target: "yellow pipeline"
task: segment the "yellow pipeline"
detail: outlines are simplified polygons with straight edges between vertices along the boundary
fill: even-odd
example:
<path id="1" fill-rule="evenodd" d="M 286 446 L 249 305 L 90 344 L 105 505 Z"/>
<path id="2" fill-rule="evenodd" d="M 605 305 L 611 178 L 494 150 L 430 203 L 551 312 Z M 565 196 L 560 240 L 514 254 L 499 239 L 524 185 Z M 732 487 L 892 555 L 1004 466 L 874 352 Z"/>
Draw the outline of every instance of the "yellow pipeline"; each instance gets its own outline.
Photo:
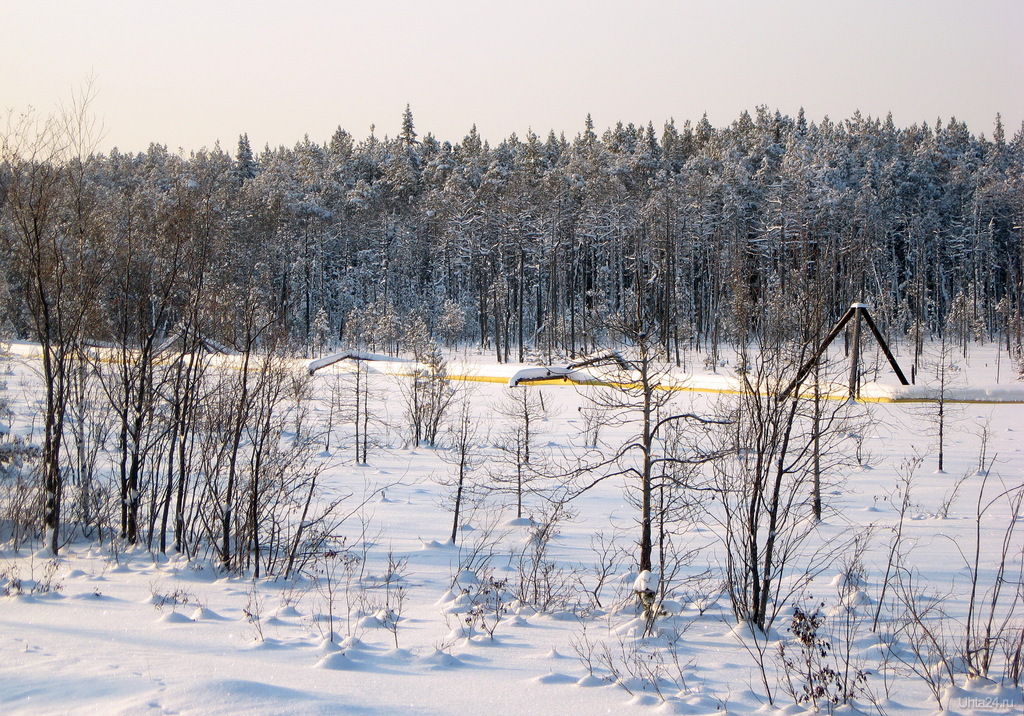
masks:
<path id="1" fill-rule="evenodd" d="M 621 389 L 635 389 L 640 387 L 639 383 L 604 381 L 598 379 L 576 380 L 564 377 L 530 380 L 529 385 L 565 386 L 570 385 L 601 386 Z M 749 395 L 748 391 L 725 388 L 699 387 L 675 384 L 658 384 L 655 389 L 709 394 L 732 395 Z M 900 403 L 913 404 L 938 403 L 939 399 L 933 396 L 911 397 L 882 396 L 861 396 L 856 402 L 892 404 Z M 1020 399 L 946 398 L 945 402 L 952 404 L 1009 405 L 1024 404 L 1024 396 Z M 7 351 L 0 350 L 0 355 L 41 358 L 41 347 L 36 344 L 17 343 L 9 345 Z M 456 381 L 507 384 L 508 377 L 463 373 L 445 375 L 447 379 Z M 119 349 L 102 347 L 89 347 L 90 358 L 106 363 L 119 363 Z M 210 355 L 211 363 L 220 367 L 240 368 L 238 356 L 223 354 Z M 848 396 L 845 390 L 841 393 L 830 392 L 819 394 L 823 400 L 847 400 Z M 405 371 L 391 371 L 384 374 L 400 377 L 411 377 L 416 374 Z M 294 359 L 288 362 L 303 370 L 308 362 L 304 359 Z M 170 362 L 173 358 L 159 359 L 159 363 Z M 800 397 L 809 398 L 814 396 L 805 392 Z M 254 361 L 254 369 L 260 364 Z"/>

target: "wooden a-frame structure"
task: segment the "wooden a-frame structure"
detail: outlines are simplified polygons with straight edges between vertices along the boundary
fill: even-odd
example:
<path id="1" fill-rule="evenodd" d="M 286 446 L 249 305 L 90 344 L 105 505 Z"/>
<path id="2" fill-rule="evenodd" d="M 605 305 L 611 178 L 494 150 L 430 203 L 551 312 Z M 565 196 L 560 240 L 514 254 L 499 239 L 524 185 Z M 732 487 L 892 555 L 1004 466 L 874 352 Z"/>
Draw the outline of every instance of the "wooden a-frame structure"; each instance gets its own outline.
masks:
<path id="1" fill-rule="evenodd" d="M 849 400 L 859 399 L 859 389 L 860 326 L 862 318 L 871 331 L 902 385 L 910 385 L 870 315 L 866 304 L 854 303 L 826 336 L 815 352 L 801 367 L 796 376 L 780 396 L 784 401 L 792 392 L 797 389 L 833 341 L 852 319 L 853 325 L 849 387 Z"/>

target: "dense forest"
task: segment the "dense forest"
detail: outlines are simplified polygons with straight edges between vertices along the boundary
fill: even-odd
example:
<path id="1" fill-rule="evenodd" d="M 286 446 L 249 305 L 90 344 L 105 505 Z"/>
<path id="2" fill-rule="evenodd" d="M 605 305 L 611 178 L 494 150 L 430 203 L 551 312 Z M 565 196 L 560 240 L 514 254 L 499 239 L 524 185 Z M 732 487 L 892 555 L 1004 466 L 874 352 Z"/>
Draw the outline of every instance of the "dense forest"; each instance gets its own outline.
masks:
<path id="1" fill-rule="evenodd" d="M 1024 196 L 1024 129 L 1008 141 L 998 116 L 990 140 L 955 120 L 900 129 L 892 121 L 860 116 L 817 124 L 760 108 L 725 127 L 668 121 L 662 129 L 619 124 L 598 135 L 589 117 L 577 137 L 514 135 L 492 147 L 473 130 L 457 144 L 418 134 L 407 107 L 399 137 L 356 139 L 340 127 L 326 146 L 308 141 L 255 154 L 243 134 L 234 157 L 219 148 L 179 156 L 154 143 L 146 153 L 84 154 L 67 128 L 24 137 L 9 131 L 0 178 L 4 247 L 2 326 L 11 337 L 37 339 L 36 303 L 71 301 L 80 313 L 75 330 L 88 340 L 131 345 L 189 331 L 238 351 L 261 321 L 260 341 L 271 333 L 297 354 L 311 355 L 328 345 L 368 343 L 384 351 L 400 350 L 411 321 L 445 343 L 477 342 L 503 361 L 584 353 L 600 342 L 608 317 L 642 308 L 644 325 L 675 360 L 690 346 L 708 349 L 758 337 L 766 314 L 812 303 L 824 324 L 836 320 L 852 301 L 869 301 L 883 331 L 895 338 L 939 333 L 949 326 L 977 338 L 1002 336 L 1019 356 L 1021 339 Z"/>
<path id="2" fill-rule="evenodd" d="M 431 358 L 441 345 L 479 345 L 501 362 L 574 357 L 625 337 L 664 363 L 682 363 L 693 348 L 715 366 L 720 347 L 749 345 L 773 336 L 813 343 L 853 302 L 868 301 L 881 331 L 917 357 L 928 335 L 946 335 L 959 342 L 997 340 L 1019 360 L 1024 309 L 1024 127 L 1008 142 L 998 116 L 990 140 L 955 120 L 900 129 L 889 118 L 812 122 L 760 108 L 725 127 L 669 121 L 662 129 L 619 124 L 598 136 L 589 116 L 576 138 L 528 133 L 491 146 L 473 130 L 458 144 L 418 135 L 408 107 L 398 137 L 357 139 L 340 128 L 325 146 L 308 141 L 255 154 L 242 134 L 234 157 L 217 147 L 183 156 L 156 144 L 142 154 L 89 152 L 90 121 L 83 113 L 42 120 L 29 115 L 9 121 L 0 160 L 0 336 L 40 343 L 42 390 L 32 444 L 16 448 L 35 465 L 0 492 L 0 513 L 15 544 L 39 536 L 56 552 L 62 523 L 103 541 L 106 533 L 162 551 L 213 550 L 228 569 L 249 568 L 289 573 L 313 529 L 317 473 L 309 461 L 314 440 L 301 430 L 303 385 L 281 367 L 281 357 L 314 356 L 339 346 Z M 429 381 L 406 396 L 418 443 L 423 424 L 437 433 L 446 387 Z M 354 386 L 354 419 L 365 462 L 366 382 Z M 233 352 L 244 370 L 218 371 L 208 355 Z M 329 534 L 328 507 L 318 529 Z M 115 353 L 97 360 L 96 347 Z"/>

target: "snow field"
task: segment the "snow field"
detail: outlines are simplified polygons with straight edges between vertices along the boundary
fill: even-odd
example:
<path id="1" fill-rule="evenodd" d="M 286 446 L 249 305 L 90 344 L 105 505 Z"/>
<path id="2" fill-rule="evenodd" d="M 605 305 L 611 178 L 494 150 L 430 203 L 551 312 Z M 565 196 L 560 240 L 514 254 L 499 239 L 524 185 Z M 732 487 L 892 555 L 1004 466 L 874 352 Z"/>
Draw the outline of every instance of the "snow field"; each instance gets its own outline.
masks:
<path id="1" fill-rule="evenodd" d="M 396 427 L 379 433 L 366 466 L 352 461 L 351 430 L 335 417 L 330 449 L 325 449 L 327 498 L 349 494 L 369 500 L 340 529 L 360 565 L 349 574 L 337 567 L 333 590 L 311 577 L 293 582 L 225 576 L 209 563 L 73 542 L 55 564 L 43 553 L 0 551 L 0 643 L 0 703 L 5 713 L 216 714 L 288 714 L 805 713 L 781 689 L 783 672 L 773 654 L 778 641 L 788 639 L 789 607 L 775 623 L 768 646 L 768 682 L 779 689 L 775 707 L 768 707 L 756 664 L 759 642 L 735 623 L 719 578 L 725 556 L 710 524 L 681 525 L 674 536 L 687 557 L 652 636 L 643 637 L 646 625 L 630 599 L 638 578 L 633 561 L 621 559 L 607 579 L 600 606 L 589 603 L 582 591 L 594 585 L 595 535 L 612 540 L 630 556 L 636 552 L 636 508 L 629 502 L 632 486 L 618 478 L 600 483 L 571 503 L 572 514 L 551 542 L 550 562 L 574 588 L 572 596 L 543 613 L 515 600 L 511 587 L 533 523 L 516 517 L 507 494 L 475 497 L 455 546 L 449 543 L 452 468 L 442 448 L 400 447 L 401 406 L 396 378 L 374 373 L 379 394 L 374 412 Z M 868 431 L 846 445 L 859 445 L 862 461 L 828 478 L 825 515 L 808 548 L 814 553 L 863 533 L 867 542 L 862 579 L 840 598 L 842 555 L 797 592 L 800 605 L 825 604 L 823 632 L 835 637 L 850 609 L 862 620 L 849 645 L 878 706 L 858 698 L 856 707 L 867 713 L 928 714 L 938 710 L 924 681 L 895 666 L 885 634 L 869 632 L 898 519 L 899 479 L 908 474 L 906 459 L 918 455 L 903 532 L 906 559 L 921 586 L 919 602 L 940 605 L 949 616 L 948 631 L 965 618 L 970 555 L 974 545 L 981 445 L 990 460 L 986 495 L 1024 481 L 1023 405 L 952 405 L 944 474 L 935 472 L 934 409 L 926 404 L 879 403 L 861 406 L 871 417 Z M 586 389 L 538 385 L 553 413 L 538 429 L 542 451 L 554 457 L 578 447 Z M 957 676 L 956 685 L 943 692 L 948 714 L 1021 714 L 1021 689 Z M 493 410 L 506 386 L 483 382 L 458 386 L 471 392 L 481 462 L 472 480 L 483 483 L 503 421 Z M 38 383 L 32 359 L 13 362 L 5 390 L 14 434 L 31 435 Z M 991 584 L 1011 510 L 998 500 L 981 520 L 981 584 Z M 977 349 L 962 390 L 995 383 L 992 357 Z M 686 410 L 710 412 L 719 396 L 682 391 L 675 400 Z M 630 438 L 630 425 L 603 429 L 599 440 L 610 449 Z M 1013 535 L 1010 576 L 1019 580 L 1024 532 Z M 314 395 L 326 395 L 331 372 L 314 376 Z M 311 420 L 326 426 L 330 410 L 314 401 Z M 543 501 L 527 498 L 526 515 L 541 518 Z M 475 358 L 481 374 L 510 372 Z M 999 389 L 1010 393 L 1004 369 Z"/>

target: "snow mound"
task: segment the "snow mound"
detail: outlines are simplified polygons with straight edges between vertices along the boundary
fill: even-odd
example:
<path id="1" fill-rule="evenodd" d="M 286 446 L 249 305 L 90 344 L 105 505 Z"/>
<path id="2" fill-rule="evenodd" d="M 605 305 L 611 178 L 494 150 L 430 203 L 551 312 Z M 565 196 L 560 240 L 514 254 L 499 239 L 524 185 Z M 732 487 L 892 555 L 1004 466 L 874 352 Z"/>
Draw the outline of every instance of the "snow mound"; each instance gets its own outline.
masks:
<path id="1" fill-rule="evenodd" d="M 326 638 L 320 642 L 317 648 L 317 651 L 322 654 L 327 655 L 343 651 L 343 648 L 336 642 Z"/>
<path id="2" fill-rule="evenodd" d="M 480 584 L 480 580 L 477 574 L 474 570 L 466 568 L 461 570 L 458 574 L 455 580 L 455 585 L 463 589 Z"/>
<path id="3" fill-rule="evenodd" d="M 191 618 L 195 621 L 206 620 L 225 620 L 227 619 L 213 610 L 205 607 L 197 607 L 193 613 Z"/>
<path id="4" fill-rule="evenodd" d="M 347 636 L 340 644 L 341 648 L 347 651 L 366 651 L 370 649 L 365 643 L 355 636 Z"/>
<path id="5" fill-rule="evenodd" d="M 326 655 L 319 660 L 314 668 L 341 671 L 349 671 L 359 669 L 359 665 L 350 659 L 345 652 L 335 652 Z"/>
<path id="6" fill-rule="evenodd" d="M 368 615 L 361 617 L 358 621 L 358 626 L 364 629 L 374 629 L 383 627 L 384 625 L 380 618 L 376 615 Z"/>
<path id="7" fill-rule="evenodd" d="M 381 654 L 381 658 L 387 660 L 391 661 L 408 662 L 413 660 L 413 655 L 408 649 L 395 648 Z"/>
<path id="8" fill-rule="evenodd" d="M 427 656 L 421 657 L 418 661 L 419 664 L 431 670 L 445 670 L 458 668 L 466 666 L 466 663 L 460 659 L 446 652 L 436 650 Z"/>

